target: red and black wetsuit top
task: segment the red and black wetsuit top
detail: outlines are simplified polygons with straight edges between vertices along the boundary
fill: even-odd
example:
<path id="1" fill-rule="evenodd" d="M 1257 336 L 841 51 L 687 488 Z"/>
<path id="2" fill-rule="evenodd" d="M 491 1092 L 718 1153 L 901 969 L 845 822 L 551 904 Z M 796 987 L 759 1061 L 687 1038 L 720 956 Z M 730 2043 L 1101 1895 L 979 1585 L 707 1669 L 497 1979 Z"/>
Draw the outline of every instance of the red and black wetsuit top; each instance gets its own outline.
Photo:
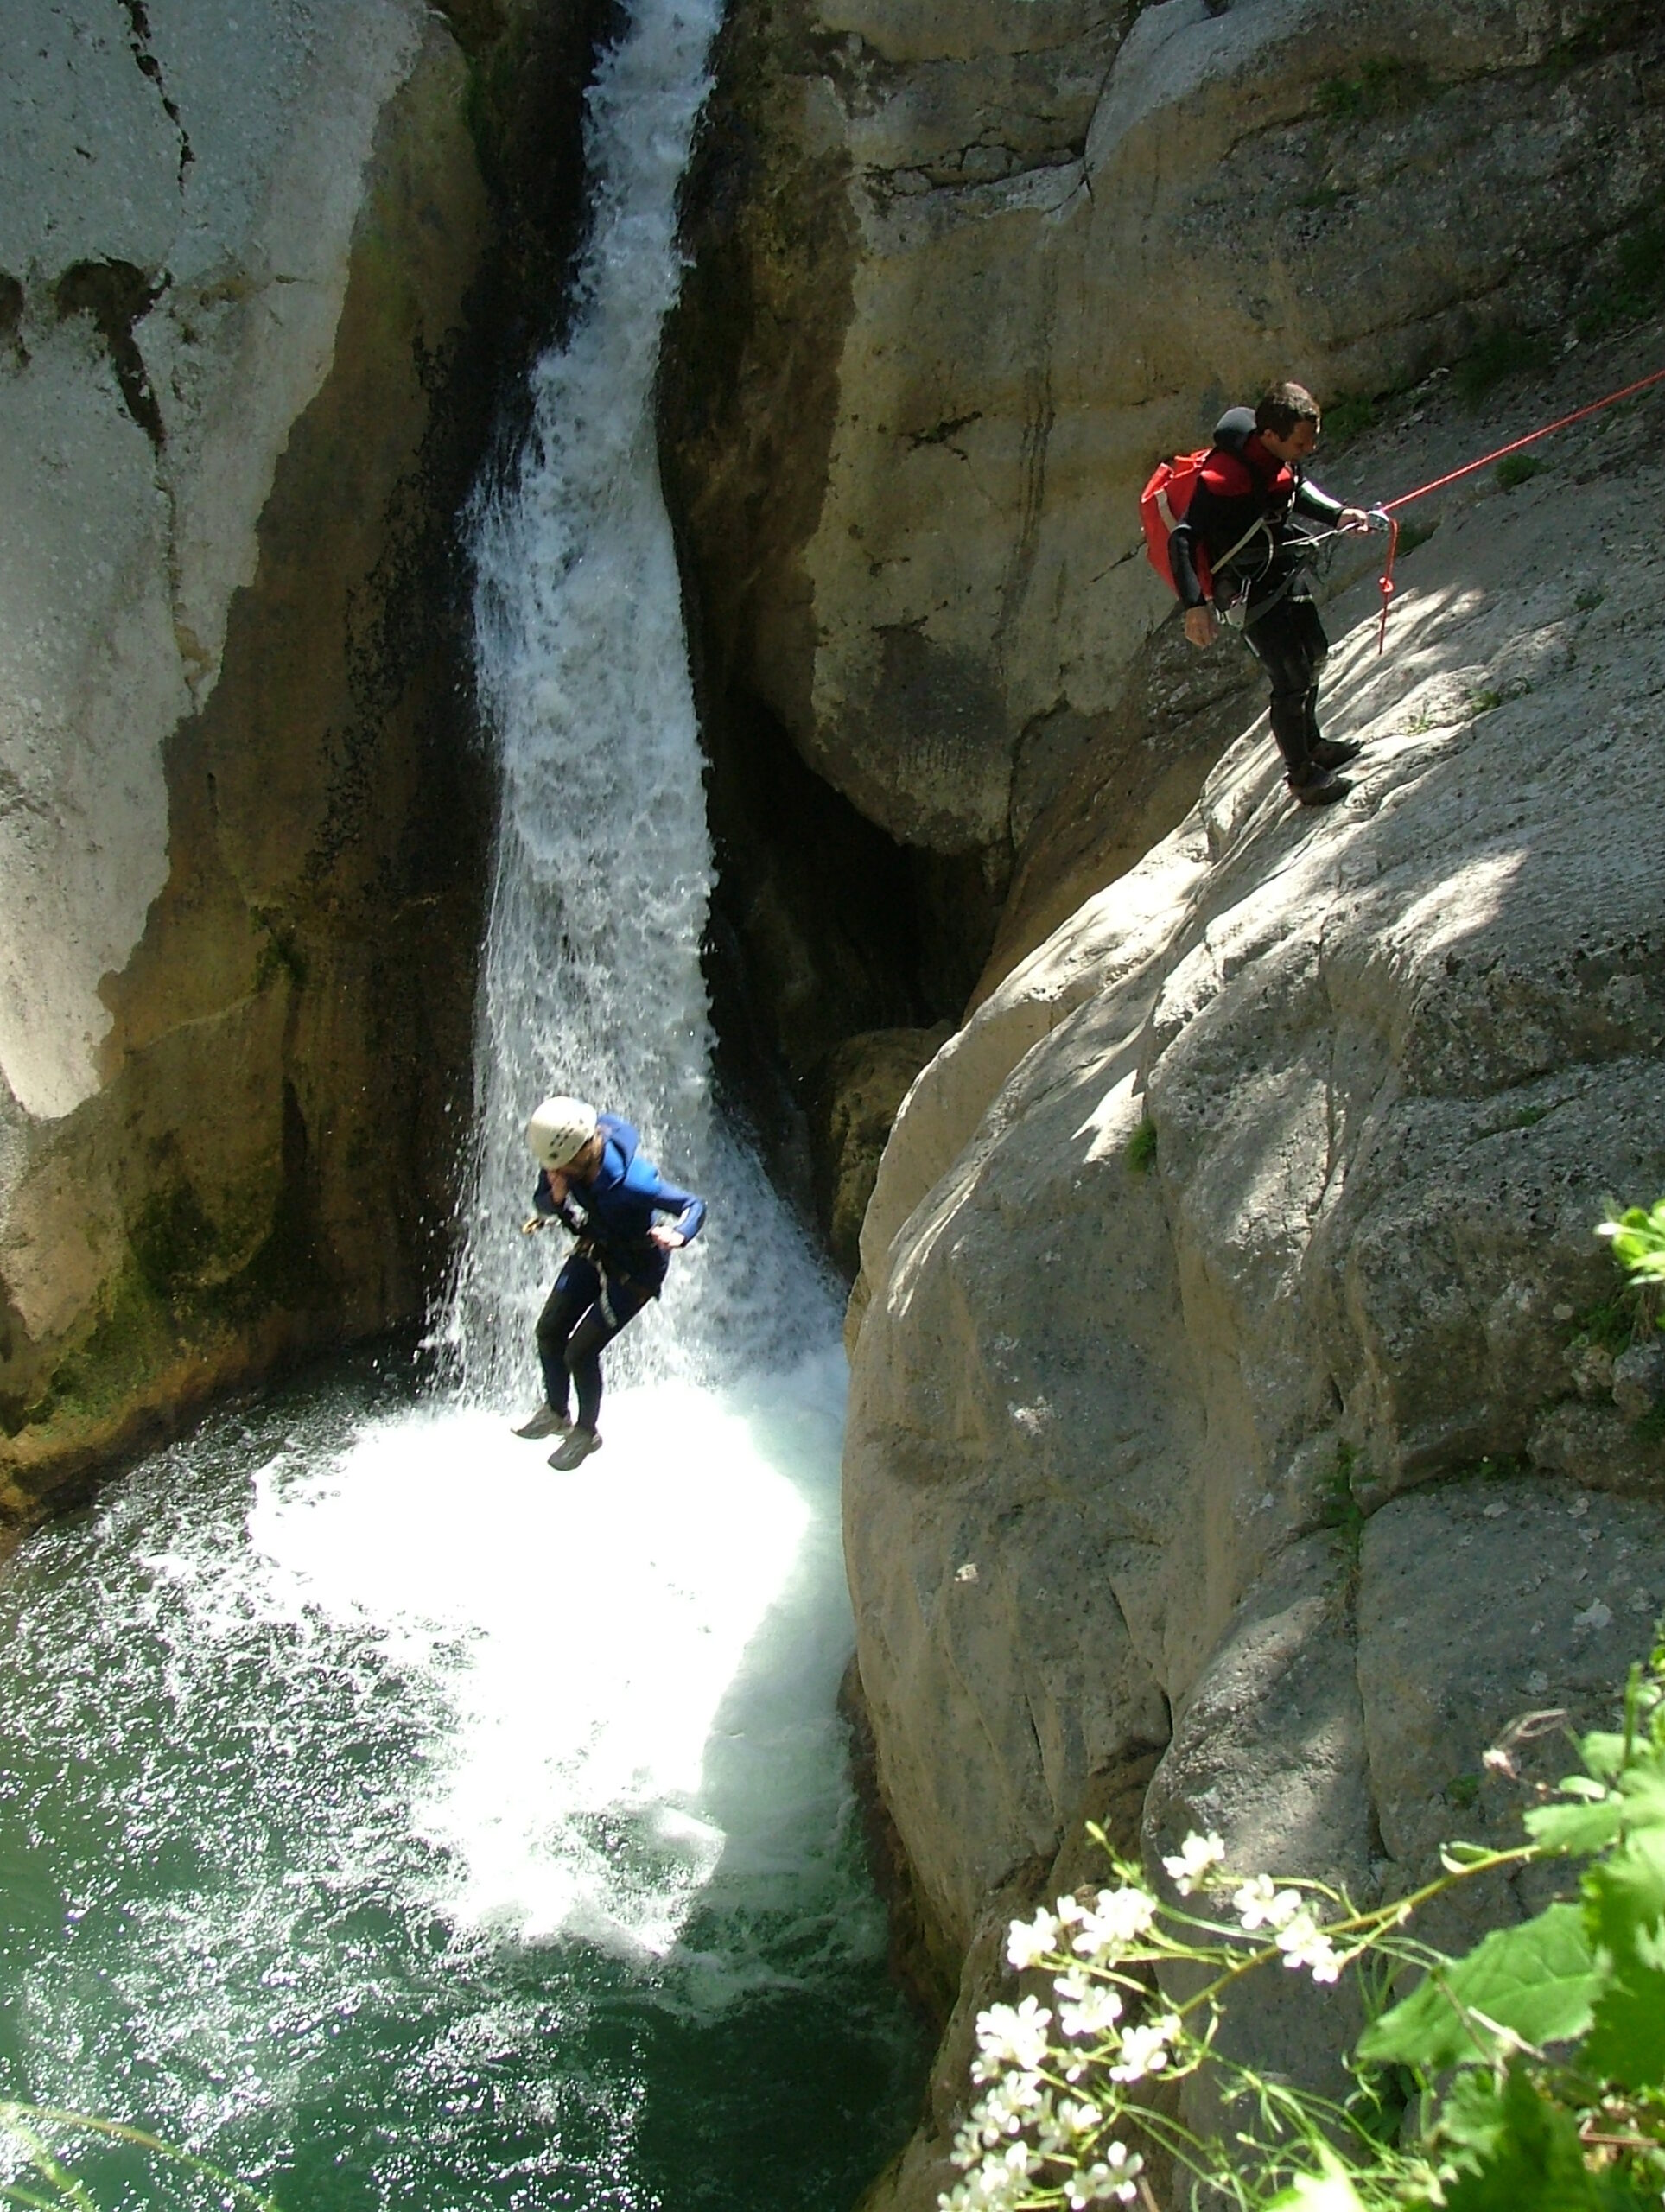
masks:
<path id="1" fill-rule="evenodd" d="M 1213 448 L 1200 472 L 1185 514 L 1176 524 L 1168 541 L 1172 575 L 1182 603 L 1189 608 L 1207 603 L 1195 561 L 1198 545 L 1205 550 L 1211 575 L 1213 596 L 1228 605 L 1246 592 L 1251 603 L 1284 588 L 1301 563 L 1300 535 L 1287 533 L 1291 515 L 1304 515 L 1331 525 L 1339 518 L 1343 506 L 1267 450 L 1255 428 L 1252 410 L 1234 407 L 1216 424 Z"/>

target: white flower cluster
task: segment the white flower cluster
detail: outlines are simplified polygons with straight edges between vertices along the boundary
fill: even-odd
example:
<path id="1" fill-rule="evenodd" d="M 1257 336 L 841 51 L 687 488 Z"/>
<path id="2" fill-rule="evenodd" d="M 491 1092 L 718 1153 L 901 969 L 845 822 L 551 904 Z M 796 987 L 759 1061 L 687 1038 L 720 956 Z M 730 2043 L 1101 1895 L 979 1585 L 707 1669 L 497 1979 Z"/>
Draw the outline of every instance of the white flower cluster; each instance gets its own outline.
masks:
<path id="1" fill-rule="evenodd" d="M 1262 1874 L 1240 1885 L 1231 1901 L 1245 1932 L 1264 1929 L 1272 1933 L 1287 1968 L 1308 1968 L 1318 1983 L 1334 1983 L 1343 1963 L 1330 1938 L 1323 1933 L 1312 1911 L 1295 1889 L 1276 1890 L 1270 1878 Z"/>
<path id="2" fill-rule="evenodd" d="M 1030 1995 L 1015 2005 L 995 2004 L 977 2015 L 973 2080 L 987 2089 L 956 2137 L 952 2157 L 967 2177 L 938 2201 L 942 2212 L 1020 2212 L 1043 2190 L 1052 2203 L 1061 2189 L 1072 2212 L 1098 2202 L 1133 2202 L 1143 2161 L 1121 2140 L 1100 2140 L 1115 2116 L 1114 2094 L 1103 2105 L 1070 2093 L 1092 2064 L 1109 2083 L 1134 2084 L 1185 2063 L 1185 2022 L 1173 2012 L 1147 2021 L 1124 2022 L 1126 1982 L 1118 1987 L 1116 1968 L 1157 1927 L 1158 1900 L 1141 1885 L 1100 1890 L 1090 1904 L 1070 1896 L 1010 1926 L 1005 1956 L 1014 1969 L 1052 1968 L 1060 2045 L 1050 2041 L 1054 2013 Z M 1243 1881 L 1224 1873 L 1225 1847 L 1219 1836 L 1192 1834 L 1162 1865 L 1181 1896 L 1230 1890 L 1232 1909 L 1242 1934 L 1269 1933 L 1287 1967 L 1308 1969 L 1319 1983 L 1336 1981 L 1344 1961 L 1300 1891 L 1261 1875 Z"/>
<path id="3" fill-rule="evenodd" d="M 1223 1864 L 1226 1853 L 1223 1840 L 1215 1834 L 1204 1837 L 1193 1833 L 1188 1835 L 1178 1853 L 1164 1857 L 1162 1865 L 1181 1896 L 1188 1897 L 1206 1885 L 1210 1870 Z"/>
<path id="4" fill-rule="evenodd" d="M 1058 2094 L 1034 2071 L 1024 2071 L 1002 2079 L 969 2114 L 953 2146 L 954 2161 L 967 2173 L 964 2180 L 938 2200 L 941 2212 L 1014 2212 L 1028 2200 L 1032 2183 L 1048 2166 L 1063 2170 L 1061 2177 L 1040 2185 L 1063 2189 L 1071 2212 L 1101 2202 L 1132 2202 L 1144 2160 L 1120 2140 L 1101 2141 L 1103 2116 L 1093 2103 Z M 1004 2024 L 989 2029 L 991 2040 L 1006 2036 Z M 977 2021 L 981 2044 L 989 2012 Z M 993 2007 L 989 2012 L 1011 2013 L 1013 2007 Z"/>

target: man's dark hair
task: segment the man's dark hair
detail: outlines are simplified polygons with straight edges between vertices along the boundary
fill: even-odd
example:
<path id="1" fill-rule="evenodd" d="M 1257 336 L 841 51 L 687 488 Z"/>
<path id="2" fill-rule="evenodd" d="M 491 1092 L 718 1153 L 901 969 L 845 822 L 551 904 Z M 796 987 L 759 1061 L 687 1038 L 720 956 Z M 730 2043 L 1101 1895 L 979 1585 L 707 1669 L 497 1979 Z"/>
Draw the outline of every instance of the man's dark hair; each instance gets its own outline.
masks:
<path id="1" fill-rule="evenodd" d="M 1257 404 L 1254 416 L 1257 431 L 1270 431 L 1275 437 L 1288 437 L 1299 421 L 1306 420 L 1318 426 L 1322 412 L 1312 394 L 1299 384 L 1285 381 L 1269 388 Z"/>

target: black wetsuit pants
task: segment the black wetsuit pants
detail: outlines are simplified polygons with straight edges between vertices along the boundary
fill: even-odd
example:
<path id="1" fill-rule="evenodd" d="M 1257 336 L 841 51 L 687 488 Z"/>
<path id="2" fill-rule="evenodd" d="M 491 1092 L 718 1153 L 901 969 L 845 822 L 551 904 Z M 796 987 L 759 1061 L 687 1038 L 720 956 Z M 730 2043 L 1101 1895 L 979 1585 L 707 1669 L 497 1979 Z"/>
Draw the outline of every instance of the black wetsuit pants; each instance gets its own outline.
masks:
<path id="1" fill-rule="evenodd" d="M 1262 602 L 1263 611 L 1258 611 L 1251 591 L 1244 631 L 1245 639 L 1265 667 L 1270 684 L 1270 719 L 1273 734 L 1293 779 L 1300 781 L 1309 767 L 1312 748 L 1320 735 L 1317 715 L 1319 676 L 1328 652 L 1328 640 L 1316 605 L 1304 582 L 1299 582 L 1281 595 Z"/>
<path id="2" fill-rule="evenodd" d="M 575 1255 L 565 1262 L 537 1322 L 537 1341 L 547 1403 L 564 1415 L 569 1407 L 569 1382 L 575 1386 L 578 1425 L 594 1430 L 602 1393 L 601 1352 L 656 1294 L 651 1286 L 607 1275 L 593 1259 Z"/>

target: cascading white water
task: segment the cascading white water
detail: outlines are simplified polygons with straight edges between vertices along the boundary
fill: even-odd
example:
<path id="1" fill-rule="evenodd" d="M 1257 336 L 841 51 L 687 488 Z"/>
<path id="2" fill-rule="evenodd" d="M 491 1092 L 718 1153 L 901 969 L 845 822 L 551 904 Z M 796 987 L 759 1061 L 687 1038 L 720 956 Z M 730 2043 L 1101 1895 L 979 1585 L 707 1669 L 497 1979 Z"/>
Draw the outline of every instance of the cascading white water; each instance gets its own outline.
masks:
<path id="1" fill-rule="evenodd" d="M 660 489 L 651 407 L 660 332 L 681 272 L 675 233 L 675 196 L 706 87 L 705 55 L 721 11 L 717 0 L 639 0 L 628 36 L 602 64 L 590 99 L 588 135 L 595 224 L 575 289 L 572 335 L 531 373 L 532 426 L 505 479 L 479 501 L 473 524 L 479 690 L 500 756 L 500 825 L 483 971 L 476 1067 L 479 1150 L 448 1330 L 467 1395 L 493 1400 L 532 1382 L 531 1325 L 551 1268 L 543 1241 L 519 1236 L 533 1175 L 519 1135 L 530 1109 L 550 1090 L 581 1095 L 632 1120 L 664 1172 L 713 1201 L 705 1247 L 673 1265 L 664 1313 L 637 1325 L 608 1357 L 611 1376 L 691 1373 L 715 1382 L 755 1367 L 776 1368 L 826 1331 L 827 1295 L 813 1261 L 750 1156 L 712 1115 L 709 1027 L 699 956 L 713 872 L 672 537 Z"/>

